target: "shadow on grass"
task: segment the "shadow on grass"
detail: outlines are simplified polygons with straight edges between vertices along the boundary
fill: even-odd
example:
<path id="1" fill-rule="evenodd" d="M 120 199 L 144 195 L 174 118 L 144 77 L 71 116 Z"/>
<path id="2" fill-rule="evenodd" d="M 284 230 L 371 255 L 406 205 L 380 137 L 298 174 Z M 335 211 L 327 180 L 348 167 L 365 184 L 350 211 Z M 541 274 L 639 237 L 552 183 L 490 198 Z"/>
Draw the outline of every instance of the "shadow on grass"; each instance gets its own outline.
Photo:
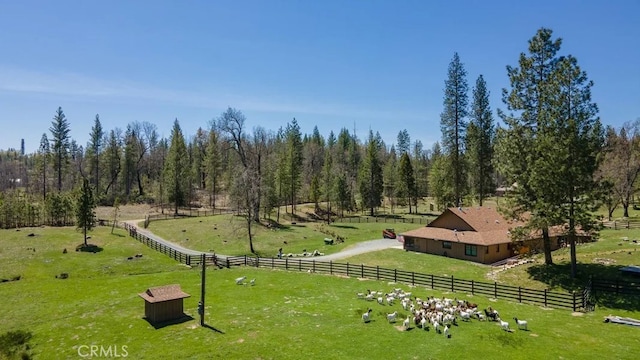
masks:
<path id="1" fill-rule="evenodd" d="M 588 282 L 590 277 L 615 281 L 617 279 L 628 281 L 634 280 L 634 278 L 629 276 L 623 276 L 619 270 L 625 266 L 617 265 L 606 265 L 594 263 L 578 263 L 578 273 L 575 279 L 571 279 L 571 264 L 567 263 L 554 264 L 550 265 L 540 264 L 529 267 L 527 271 L 531 278 L 544 283 L 553 289 L 559 289 L 570 292 L 574 291 L 579 292 L 583 290 Z M 632 295 L 616 294 L 615 292 L 601 291 L 596 290 L 592 294 L 595 300 L 596 305 L 614 309 L 619 309 L 633 311 L 640 311 L 640 297 Z"/>
<path id="2" fill-rule="evenodd" d="M 205 323 L 202 327 L 209 329 L 213 331 L 221 334 L 225 334 L 224 332 L 210 325 Z"/>
<path id="3" fill-rule="evenodd" d="M 357 227 L 350 225 L 332 225 L 332 227 L 346 229 L 357 229 Z"/>
<path id="4" fill-rule="evenodd" d="M 82 244 L 81 244 L 76 247 L 76 251 L 82 252 L 86 252 L 97 253 L 103 251 L 103 248 L 98 246 L 94 244 L 89 244 L 85 245 L 84 243 Z"/>
<path id="5" fill-rule="evenodd" d="M 182 314 L 185 315 L 181 317 L 176 319 L 167 321 L 159 322 L 154 322 L 147 318 L 148 317 L 144 317 L 142 318 L 146 321 L 157 330 L 168 326 L 180 324 L 190 321 L 195 319 L 191 316 L 186 314 Z"/>

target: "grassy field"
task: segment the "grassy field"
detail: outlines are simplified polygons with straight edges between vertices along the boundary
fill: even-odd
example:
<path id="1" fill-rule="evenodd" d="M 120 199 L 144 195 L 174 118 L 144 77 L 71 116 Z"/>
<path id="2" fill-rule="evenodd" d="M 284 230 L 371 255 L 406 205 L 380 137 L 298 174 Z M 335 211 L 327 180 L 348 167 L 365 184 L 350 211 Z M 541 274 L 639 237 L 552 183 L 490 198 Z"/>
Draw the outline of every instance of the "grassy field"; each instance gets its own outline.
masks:
<path id="1" fill-rule="evenodd" d="M 185 313 L 194 317 L 200 289 L 200 271 L 195 269 L 190 270 L 132 240 L 119 231 L 112 236 L 107 228 L 98 228 L 90 240 L 104 249 L 97 253 L 69 252 L 63 255 L 62 248 L 72 249 L 80 242 L 81 234 L 71 229 L 46 229 L 0 230 L 0 276 L 22 275 L 21 280 L 0 283 L 3 311 L 0 333 L 20 329 L 33 332 L 32 351 L 35 358 L 49 359 L 80 358 L 78 351 L 84 345 L 111 346 L 126 350 L 128 357 L 138 359 L 172 358 L 191 359 L 357 359 L 413 359 L 599 359 L 604 358 L 635 359 L 640 345 L 637 329 L 627 326 L 603 323 L 603 316 L 609 315 L 610 309 L 599 309 L 593 313 L 581 314 L 461 294 L 445 293 L 423 288 L 410 289 L 418 297 L 443 296 L 469 299 L 483 307 L 490 305 L 499 310 L 514 329 L 509 334 L 494 323 L 473 321 L 452 327 L 452 338 L 415 328 L 402 332 L 401 320 L 394 326 L 386 321 L 385 315 L 396 310 L 402 320 L 406 314 L 400 306 L 384 306 L 358 299 L 355 294 L 369 289 L 387 292 L 396 287 L 409 289 L 406 285 L 314 274 L 250 268 L 207 270 L 206 327 L 198 327 L 198 319 L 188 318 L 183 322 L 156 328 L 143 319 L 144 304 L 137 294 L 152 286 L 176 283 L 193 296 L 185 300 Z M 239 286 L 233 281 L 238 275 L 256 279 L 256 286 Z M 515 329 L 513 316 L 529 321 L 529 331 Z M 369 307 L 373 308 L 371 324 L 363 324 L 359 317 Z M 616 311 L 615 315 L 639 317 L 637 312 Z M 54 278 L 59 272 L 69 272 L 69 279 L 63 280 Z M 125 258 L 140 252 L 144 256 L 131 261 Z"/>
<path id="2" fill-rule="evenodd" d="M 322 223 L 306 222 L 308 223 L 285 224 L 278 228 L 270 229 L 264 226 L 254 226 L 254 247 L 259 255 L 269 257 L 276 256 L 279 248 L 283 248 L 283 253 L 301 254 L 305 249 L 309 252 L 318 251 L 327 254 L 337 252 L 355 243 L 367 240 L 382 238 L 382 229 L 393 227 L 398 233 L 422 226 L 417 224 L 355 223 L 333 223 L 329 225 Z M 150 231 L 166 239 L 192 249 L 203 251 L 213 251 L 226 255 L 241 255 L 250 254 L 245 220 L 240 217 L 229 215 L 217 215 L 204 217 L 169 220 L 152 221 L 149 226 Z M 324 238 L 336 239 L 337 234 L 345 239 L 343 243 L 332 245 L 325 245 Z"/>

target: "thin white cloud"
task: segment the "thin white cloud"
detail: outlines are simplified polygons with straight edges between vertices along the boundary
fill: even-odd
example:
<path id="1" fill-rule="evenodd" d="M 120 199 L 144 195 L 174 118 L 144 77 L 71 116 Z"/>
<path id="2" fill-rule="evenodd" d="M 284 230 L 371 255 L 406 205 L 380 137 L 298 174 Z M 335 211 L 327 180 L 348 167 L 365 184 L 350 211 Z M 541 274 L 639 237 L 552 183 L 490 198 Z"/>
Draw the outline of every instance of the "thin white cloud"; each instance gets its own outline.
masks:
<path id="1" fill-rule="evenodd" d="M 282 113 L 305 114 L 346 117 L 375 120 L 391 120 L 400 121 L 407 118 L 417 119 L 425 116 L 424 111 L 412 112 L 374 108 L 374 104 L 369 104 L 367 109 L 357 106 L 324 102 L 295 102 L 272 99 L 267 96 L 262 97 L 255 94 L 234 94 L 226 89 L 212 90 L 208 92 L 185 91 L 161 88 L 125 80 L 108 80 L 96 78 L 74 73 L 64 73 L 50 74 L 22 69 L 0 66 L 0 91 L 14 93 L 25 93 L 46 94 L 90 99 L 94 100 L 99 99 L 143 100 L 173 103 L 177 105 L 202 108 L 221 109 L 231 106 L 246 111 L 273 113 Z"/>

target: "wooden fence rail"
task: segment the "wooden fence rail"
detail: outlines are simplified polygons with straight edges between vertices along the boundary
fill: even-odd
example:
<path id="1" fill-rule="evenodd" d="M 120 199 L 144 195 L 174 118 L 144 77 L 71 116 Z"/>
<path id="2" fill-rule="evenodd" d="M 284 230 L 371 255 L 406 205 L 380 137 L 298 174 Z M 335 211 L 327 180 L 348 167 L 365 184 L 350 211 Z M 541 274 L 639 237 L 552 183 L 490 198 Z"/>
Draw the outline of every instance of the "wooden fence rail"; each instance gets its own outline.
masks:
<path id="1" fill-rule="evenodd" d="M 531 289 L 494 283 L 479 282 L 474 280 L 458 279 L 454 277 L 444 277 L 435 275 L 418 273 L 400 270 L 369 266 L 361 264 L 340 263 L 288 258 L 281 259 L 273 258 L 261 258 L 246 256 L 227 257 L 224 265 L 228 267 L 237 266 L 270 267 L 268 268 L 298 271 L 308 271 L 387 281 L 409 284 L 413 286 L 421 286 L 455 292 L 463 292 L 497 298 L 502 298 L 551 307 L 565 308 L 575 311 L 586 309 L 582 291 L 570 293 Z"/>
<path id="2" fill-rule="evenodd" d="M 360 264 L 340 263 L 290 258 L 263 258 L 247 256 L 221 257 L 208 253 L 205 257 L 206 265 L 215 265 L 228 268 L 239 266 L 264 267 L 275 269 L 282 269 L 294 271 L 307 271 L 354 277 L 388 281 L 426 287 L 454 292 L 462 292 L 512 300 L 520 302 L 553 307 L 570 309 L 574 311 L 583 310 L 593 310 L 589 305 L 590 297 L 590 291 L 582 291 L 570 293 L 531 289 L 494 283 L 481 282 L 473 280 L 457 279 L 453 276 L 447 277 L 379 267 Z M 149 247 L 189 266 L 201 266 L 201 256 L 184 253 L 155 240 L 137 231 L 137 227 L 124 223 L 119 223 L 116 225 L 128 231 L 130 236 Z M 594 292 L 610 289 L 606 282 L 598 282 L 592 281 Z M 616 289 L 623 293 L 618 282 Z"/>

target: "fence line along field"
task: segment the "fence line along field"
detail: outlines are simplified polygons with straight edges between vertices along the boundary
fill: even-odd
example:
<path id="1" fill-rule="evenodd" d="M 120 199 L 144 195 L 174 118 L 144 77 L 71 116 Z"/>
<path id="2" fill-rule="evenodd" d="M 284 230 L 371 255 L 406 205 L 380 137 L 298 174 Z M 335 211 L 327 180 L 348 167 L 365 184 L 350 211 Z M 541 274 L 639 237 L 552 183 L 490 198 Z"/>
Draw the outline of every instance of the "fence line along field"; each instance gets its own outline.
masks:
<path id="1" fill-rule="evenodd" d="M 121 229 L 110 235 L 110 228 L 100 227 L 93 232 L 90 241 L 102 250 L 94 253 L 76 252 L 73 247 L 80 243 L 80 234 L 71 228 L 56 229 L 40 228 L 2 231 L 0 235 L 0 278 L 20 276 L 18 280 L 0 283 L 5 317 L 0 324 L 0 334 L 10 331 L 23 330 L 33 334 L 29 344 L 35 358 L 77 358 L 79 346 L 95 344 L 127 346 L 128 355 L 135 359 L 169 358 L 257 358 L 298 359 L 302 356 L 315 359 L 361 358 L 364 352 L 368 358 L 474 358 L 497 359 L 600 358 L 614 354 L 618 359 L 635 358 L 634 349 L 638 348 L 637 328 L 603 322 L 606 309 L 588 313 L 534 306 L 462 292 L 432 290 L 425 287 L 323 274 L 239 266 L 228 269 L 208 268 L 205 316 L 207 327 L 199 327 L 196 311 L 200 288 L 200 270 L 188 268 L 132 239 Z M 506 332 L 495 322 L 473 320 L 450 326 L 451 338 L 410 326 L 411 331 L 402 331 L 402 321 L 409 314 L 398 304 L 382 305 L 359 298 L 357 294 L 370 290 L 388 293 L 397 288 L 412 292 L 414 296 L 470 300 L 483 308 L 490 306 L 499 311 L 502 318 L 510 323 L 512 331 Z M 156 328 L 143 319 L 144 304 L 137 294 L 150 287 L 177 283 L 192 297 L 185 299 L 186 321 Z M 255 280 L 254 285 L 236 285 L 235 279 L 242 276 Z M 512 317 L 528 321 L 528 331 L 518 329 Z M 386 315 L 397 311 L 398 324 L 388 323 Z M 370 323 L 363 323 L 361 314 L 372 308 Z M 616 315 L 634 317 L 634 312 L 616 311 Z M 66 280 L 55 276 L 64 272 L 69 274 Z"/>

